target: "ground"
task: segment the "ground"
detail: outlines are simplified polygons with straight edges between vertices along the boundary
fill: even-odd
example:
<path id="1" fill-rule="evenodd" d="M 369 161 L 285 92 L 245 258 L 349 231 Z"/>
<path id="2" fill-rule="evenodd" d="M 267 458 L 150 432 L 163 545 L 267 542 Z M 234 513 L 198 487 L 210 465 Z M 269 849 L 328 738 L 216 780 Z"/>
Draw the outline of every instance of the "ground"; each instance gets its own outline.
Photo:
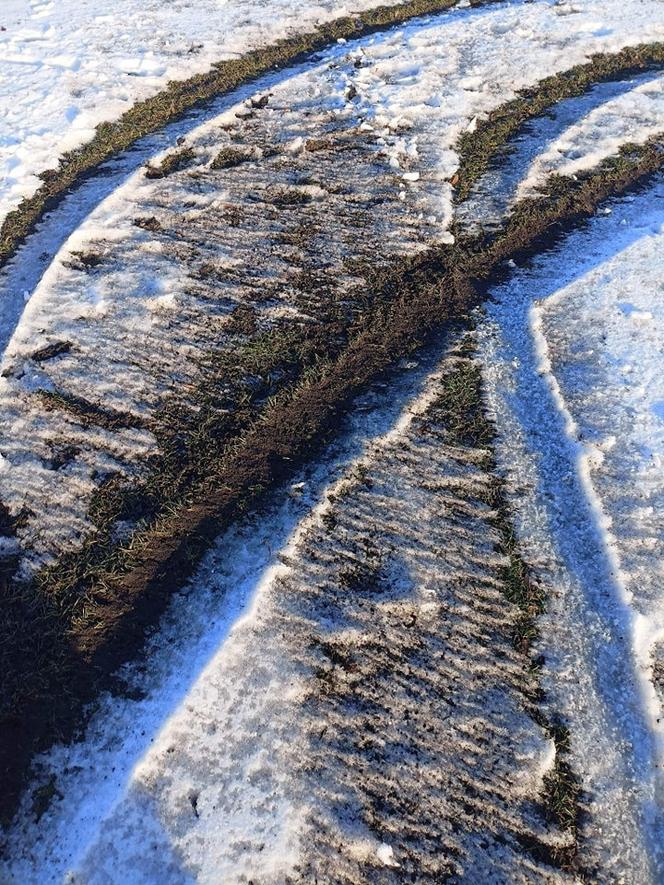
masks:
<path id="1" fill-rule="evenodd" d="M 20 0 L 2 12 L 3 93 L 12 103 L 0 139 L 7 174 L 2 185 L 0 501 L 3 606 L 2 663 L 3 882 L 658 882 L 663 880 L 664 415 L 662 239 L 664 235 L 664 9 L 658 1 L 414 2 L 389 7 L 195 2 L 146 6 L 123 0 L 122 16 L 75 0 L 27 5 Z"/>

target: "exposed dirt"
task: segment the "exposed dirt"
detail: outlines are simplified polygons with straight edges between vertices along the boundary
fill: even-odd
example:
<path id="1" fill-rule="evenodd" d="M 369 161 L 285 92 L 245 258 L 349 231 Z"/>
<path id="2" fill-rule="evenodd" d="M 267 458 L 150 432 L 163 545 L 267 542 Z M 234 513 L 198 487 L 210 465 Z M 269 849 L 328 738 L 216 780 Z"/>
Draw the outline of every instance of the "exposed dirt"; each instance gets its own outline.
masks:
<path id="1" fill-rule="evenodd" d="M 91 468 L 85 493 L 90 504 L 72 551 L 28 582 L 16 580 L 17 558 L 8 557 L 1 590 L 6 618 L 2 664 L 11 688 L 2 719 L 3 811 L 10 814 L 32 752 L 79 725 L 82 706 L 138 647 L 175 589 L 182 585 L 218 532 L 290 476 L 301 461 L 315 456 L 357 394 L 442 329 L 465 318 L 508 259 L 530 255 L 592 214 L 606 197 L 640 185 L 663 164 L 660 142 L 628 150 L 577 181 L 555 180 L 547 197 L 520 203 L 496 239 L 460 239 L 454 247 L 428 247 L 422 225 L 398 203 L 388 170 L 376 163 L 372 136 L 360 133 L 349 116 L 318 122 L 324 137 L 293 158 L 276 137 L 280 108 L 270 102 L 228 131 L 210 137 L 210 157 L 179 153 L 160 167 L 168 181 L 128 213 L 145 257 L 157 243 L 161 265 L 187 269 L 186 303 L 178 315 L 159 314 L 137 357 L 130 310 L 123 319 L 127 335 L 49 345 L 17 358 L 11 371 L 17 373 L 38 362 L 57 392 L 40 390 L 13 408 L 42 428 L 41 457 L 59 489 L 67 485 L 67 468 L 78 460 Z M 385 451 L 352 491 L 348 505 L 330 510 L 334 527 L 317 526 L 303 546 L 299 572 L 283 583 L 278 604 L 289 621 L 303 624 L 290 651 L 318 674 L 306 702 L 313 721 L 333 723 L 310 744 L 307 770 L 323 797 L 311 820 L 310 853 L 301 874 L 306 882 L 334 864 L 338 881 L 364 881 L 366 859 L 344 827 L 344 801 L 357 808 L 371 836 L 390 843 L 400 832 L 402 873 L 375 864 L 377 881 L 401 880 L 403 871 L 419 882 L 461 875 L 467 863 L 516 881 L 564 881 L 575 861 L 573 777 L 557 759 L 525 785 L 519 778 L 519 747 L 495 748 L 516 717 L 541 746 L 554 742 L 529 671 L 528 641 L 539 602 L 505 598 L 515 560 L 498 523 L 482 422 L 468 428 L 447 391 L 413 427 L 412 437 Z M 112 361 L 135 367 L 126 412 L 65 389 L 73 373 L 95 387 L 95 368 Z M 76 287 L 76 275 L 113 273 L 136 247 L 137 239 L 84 254 L 105 255 L 64 268 Z M 396 578 L 405 571 L 432 583 L 426 619 Z M 557 817 L 536 795 L 546 772 L 567 790 Z M 415 520 L 413 506 L 428 519 L 404 566 L 396 551 L 404 547 L 403 526 Z M 318 607 L 352 626 L 330 636 L 316 622 Z M 13 534 L 29 539 L 40 513 L 35 506 L 17 521 Z M 398 501 L 391 497 L 385 471 L 398 471 L 403 482 Z M 324 586 L 314 582 L 323 549 L 332 564 Z M 117 541 L 120 522 L 130 522 L 134 542 Z M 194 212 L 198 195 L 225 194 Z M 396 765 L 402 777 L 400 796 L 390 793 Z M 351 754 L 363 777 L 345 778 Z M 58 551 L 69 525 L 49 552 Z M 461 670 L 465 684 L 456 698 Z"/>

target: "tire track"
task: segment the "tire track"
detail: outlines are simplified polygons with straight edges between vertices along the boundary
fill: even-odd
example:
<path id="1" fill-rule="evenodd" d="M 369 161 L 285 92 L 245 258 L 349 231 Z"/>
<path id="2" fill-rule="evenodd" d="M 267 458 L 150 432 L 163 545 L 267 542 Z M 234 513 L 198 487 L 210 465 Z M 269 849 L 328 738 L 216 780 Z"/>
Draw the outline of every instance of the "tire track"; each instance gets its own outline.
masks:
<path id="1" fill-rule="evenodd" d="M 261 329 L 289 328 L 282 315 L 275 316 L 275 307 L 287 313 L 290 322 L 309 323 L 332 305 L 338 310 L 341 305 L 351 316 L 367 310 L 366 295 L 368 278 L 365 268 L 346 262 L 349 256 L 388 267 L 400 251 L 414 251 L 425 238 L 426 225 L 418 215 L 422 196 L 416 188 L 412 200 L 401 200 L 403 186 L 395 187 L 394 172 L 387 171 L 384 157 L 376 164 L 376 156 L 382 149 L 362 126 L 351 96 L 347 94 L 344 106 L 347 118 L 341 117 L 341 126 L 332 126 L 332 146 L 328 142 L 321 151 L 301 145 L 294 153 L 281 147 L 277 154 L 270 154 L 274 131 L 264 119 L 270 115 L 265 106 L 242 110 L 247 128 L 237 142 L 237 124 L 232 123 L 229 138 L 217 131 L 206 145 L 205 134 L 197 146 L 200 152 L 194 165 L 166 179 L 160 192 L 159 185 L 149 184 L 151 197 L 141 203 L 141 212 L 132 211 L 133 217 L 141 222 L 128 240 L 126 255 L 130 255 L 137 241 L 150 252 L 154 243 L 167 244 L 172 253 L 160 265 L 161 281 L 179 283 L 179 267 L 194 267 L 194 272 L 187 282 L 183 310 L 174 318 L 168 315 L 168 301 L 173 291 L 169 285 L 148 293 L 152 305 L 158 304 L 156 325 L 163 323 L 175 345 L 167 351 L 160 343 L 166 336 L 155 335 L 152 342 L 146 334 L 145 367 L 153 382 L 147 386 L 140 379 L 123 393 L 136 396 L 131 406 L 139 416 L 145 411 L 154 414 L 170 378 L 179 394 L 193 387 L 186 350 L 192 340 L 200 341 L 203 350 L 209 350 L 220 340 L 227 341 L 228 328 L 237 342 L 252 341 L 254 323 Z M 517 851 L 518 837 L 531 838 L 530 826 L 537 829 L 529 812 L 517 821 L 504 811 L 511 806 L 511 793 L 497 800 L 502 810 L 496 812 L 496 830 L 476 838 L 493 840 L 492 864 L 503 851 L 502 859 L 510 870 L 515 863 L 516 877 L 541 876 L 541 856 L 528 858 Z M 212 170 L 210 162 L 220 149 L 246 151 L 249 159 L 228 170 Z M 432 870 L 418 845 L 404 850 L 414 875 L 441 875 L 442 868 Z M 267 242 L 276 247 L 268 262 L 252 237 L 259 218 L 268 220 Z M 70 352 L 60 349 L 48 369 L 51 378 L 71 377 Z M 311 178 L 311 169 L 320 177 L 318 166 L 324 167 L 329 162 L 328 177 L 339 183 L 337 175 L 343 175 L 341 189 L 336 191 Z M 358 861 L 350 842 L 346 844 L 343 875 L 350 881 L 359 874 L 354 866 Z M 59 269 L 65 279 L 83 274 L 95 280 L 95 269 L 89 272 L 84 259 L 89 253 L 79 249 L 82 267 Z M 225 260 L 236 242 L 238 226 L 247 238 L 248 246 L 236 262 Z M 34 369 L 34 352 L 17 354 L 37 380 L 36 390 L 41 390 L 41 377 Z M 373 663 L 367 661 L 367 677 L 383 688 L 383 664 L 372 670 Z M 343 837 L 334 834 L 334 823 L 326 822 L 327 851 Z M 376 167 L 385 186 L 382 193 L 363 188 L 369 180 L 375 187 Z M 244 213 L 238 224 L 228 223 L 228 213 L 242 205 Z M 473 837 L 455 849 L 466 857 L 472 855 Z M 334 207 L 334 212 L 316 205 L 322 190 Z M 186 211 L 170 214 L 174 194 Z M 210 369 L 204 362 L 194 362 L 194 371 L 203 374 Z M 207 267 L 221 252 L 225 262 L 208 271 Z M 238 278 L 237 268 L 248 256 L 252 262 Z M 493 801 L 492 788 L 487 786 L 481 801 Z M 436 322 L 441 310 L 431 305 L 431 322 Z M 388 141 L 387 157 L 394 157 L 395 141 Z M 366 213 L 361 225 L 352 222 L 358 211 Z M 126 317 L 126 330 L 133 329 L 135 314 Z M 358 207 L 354 198 L 359 191 L 367 203 Z M 297 286 L 292 285 L 291 271 L 294 266 L 298 271 Z M 118 342 L 113 340 L 108 350 L 122 352 Z M 322 119 L 313 117 L 313 132 L 320 128 Z M 39 352 L 59 342 L 40 342 Z M 453 505 L 462 509 L 469 503 L 463 497 Z M 272 391 L 269 385 L 260 389 L 261 396 L 269 396 Z M 285 109 L 268 96 L 276 111 L 282 113 Z M 102 240 L 94 243 L 103 255 L 106 244 Z M 439 649 L 431 647 L 431 660 L 437 660 Z M 66 414 L 57 413 L 57 421 L 70 421 Z M 294 247 L 284 262 L 284 246 Z M 98 354 L 88 345 L 91 363 Z M 509 834 L 509 850 L 504 847 L 505 831 Z M 415 727 L 416 742 L 425 738 Z M 497 604 L 495 596 L 486 602 L 487 607 Z M 194 806 L 188 798 L 190 808 L 198 812 L 198 797 Z M 408 648 L 405 644 L 399 651 L 408 658 Z M 265 232 L 259 230 L 259 242 L 263 245 Z M 118 388 L 118 404 L 126 401 Z M 375 783 L 380 784 L 382 775 L 374 773 Z M 412 238 L 410 242 L 399 241 L 405 234 Z M 90 373 L 81 371 L 81 384 Z M 386 347 L 381 337 L 375 346 Z M 110 263 L 114 260 L 113 249 L 109 249 Z M 433 782 L 431 788 L 433 792 L 441 786 Z M 337 222 L 341 218 L 349 223 L 339 226 Z M 12 375 L 22 372 L 11 366 Z M 303 267 L 303 252 L 309 265 Z M 388 365 L 391 359 L 386 355 L 383 364 Z M 384 857 L 391 857 L 378 845 Z M 330 137 L 330 130 L 325 128 L 326 139 Z M 219 200 L 221 188 L 227 191 Z M 248 132 L 250 144 L 243 140 Z M 303 236 L 307 241 L 305 249 L 302 243 Z M 75 282 L 69 291 L 76 292 Z M 382 205 L 380 212 L 371 211 Z M 394 322 L 394 313 L 387 317 Z M 255 96 L 256 103 L 264 97 Z M 261 162 L 253 163 L 255 155 Z M 237 311 L 238 304 L 246 310 Z M 207 377 L 218 380 L 213 373 Z M 455 869 L 451 862 L 448 872 Z"/>
<path id="2" fill-rule="evenodd" d="M 552 369 L 549 344 L 542 336 L 540 303 L 547 304 L 559 287 L 588 284 L 596 264 L 598 276 L 613 254 L 627 248 L 643 234 L 639 220 L 661 200 L 661 182 L 633 202 L 614 202 L 611 208 L 628 224 L 611 223 L 610 216 L 593 220 L 588 231 L 575 234 L 561 251 L 514 272 L 508 284 L 494 289 L 487 320 L 478 326 L 491 410 L 498 423 L 498 460 L 510 479 L 518 533 L 536 576 L 551 589 L 550 613 L 545 617 L 541 647 L 547 661 L 545 683 L 558 702 L 572 732 L 572 760 L 590 797 L 590 815 L 583 828 L 583 839 L 602 846 L 602 875 L 619 879 L 628 870 L 628 881 L 660 881 L 662 865 L 661 713 L 650 677 L 650 650 L 637 626 L 646 611 L 651 617 L 659 607 L 649 597 L 647 577 L 629 581 L 621 563 L 624 538 L 611 536 L 603 497 L 612 500 L 604 482 L 598 495 L 599 438 L 586 440 L 570 412 Z M 572 272 L 566 255 L 575 255 Z M 574 390 L 574 378 L 567 377 L 570 392 Z M 602 821 L 601 836 L 594 821 Z"/>

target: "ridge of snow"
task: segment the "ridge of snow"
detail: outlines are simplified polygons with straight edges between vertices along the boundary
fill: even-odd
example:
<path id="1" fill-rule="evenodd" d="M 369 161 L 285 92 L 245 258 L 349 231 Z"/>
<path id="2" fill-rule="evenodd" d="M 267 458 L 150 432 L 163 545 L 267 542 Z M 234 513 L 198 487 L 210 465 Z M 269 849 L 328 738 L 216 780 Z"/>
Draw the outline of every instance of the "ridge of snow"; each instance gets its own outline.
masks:
<path id="1" fill-rule="evenodd" d="M 627 863 L 641 881 L 659 881 L 662 869 L 664 725 L 661 700 L 651 683 L 656 642 L 662 635 L 664 603 L 661 575 L 664 487 L 658 467 L 664 454 L 664 425 L 653 409 L 662 393 L 662 326 L 653 321 L 664 309 L 661 286 L 664 186 L 660 181 L 650 192 L 613 202 L 610 213 L 598 213 L 587 229 L 571 234 L 561 246 L 513 272 L 511 280 L 497 287 L 478 330 L 490 405 L 498 426 L 498 462 L 510 479 L 518 535 L 536 575 L 554 590 L 541 625 L 541 649 L 546 656 L 545 681 L 571 728 L 573 764 L 590 796 L 590 811 L 621 850 L 603 858 L 607 865 Z M 589 827 L 582 836 L 592 844 L 598 834 Z M 626 301 L 637 308 L 623 311 L 617 305 Z M 615 746 L 629 750 L 619 759 Z"/>

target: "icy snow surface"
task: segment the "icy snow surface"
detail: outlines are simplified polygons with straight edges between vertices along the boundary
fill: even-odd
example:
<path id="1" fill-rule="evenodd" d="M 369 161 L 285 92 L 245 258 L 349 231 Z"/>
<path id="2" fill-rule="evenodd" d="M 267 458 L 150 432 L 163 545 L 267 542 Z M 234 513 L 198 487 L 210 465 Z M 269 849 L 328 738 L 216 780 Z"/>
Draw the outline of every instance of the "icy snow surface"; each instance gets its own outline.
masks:
<path id="1" fill-rule="evenodd" d="M 662 852 L 662 777 L 664 722 L 652 682 L 653 654 L 660 655 L 664 624 L 664 419 L 661 408 L 664 392 L 664 185 L 660 184 L 646 194 L 621 200 L 550 254 L 535 259 L 529 267 L 516 270 L 509 282 L 495 290 L 479 333 L 491 406 L 499 429 L 498 459 L 513 483 L 513 502 L 526 557 L 552 591 L 542 639 L 550 685 L 570 723 L 574 759 L 590 798 L 591 819 L 602 822 L 602 838 L 611 849 L 605 860 L 607 870 L 625 865 L 638 881 L 660 880 L 664 870 Z M 638 849 L 638 828 L 644 833 L 645 844 Z M 597 834 L 589 823 L 590 839 Z"/>
<path id="2" fill-rule="evenodd" d="M 233 57 L 329 19 L 375 6 L 374 0 L 356 0 L 350 7 L 332 0 L 302 3 L 252 0 L 197 0 L 196 4 L 155 0 L 115 0 L 111 7 L 72 0 L 5 0 L 0 15 L 0 103 L 6 108 L 0 127 L 0 220 L 38 185 L 37 173 L 54 166 L 60 154 L 90 140 L 99 121 L 116 119 L 136 101 L 155 93 L 169 81 L 207 70 L 214 61 Z M 461 73 L 462 87 L 490 99 L 494 87 L 482 69 L 496 53 L 507 59 L 507 50 L 538 39 L 537 68 L 525 63 L 525 56 L 517 54 L 521 64 L 511 67 L 514 77 L 530 84 L 533 70 L 544 76 L 558 55 L 572 64 L 591 52 L 611 49 L 644 39 L 643 22 L 647 16 L 650 41 L 661 35 L 661 4 L 647 0 L 631 0 L 621 3 L 587 0 L 579 5 L 547 1 L 495 13 L 484 37 L 488 43 L 471 45 L 473 34 L 449 47 L 439 59 L 441 75 Z M 435 107 L 452 100 L 452 108 L 463 109 L 446 90 L 431 90 L 426 78 L 419 77 L 421 50 L 415 41 L 384 85 L 402 86 L 411 80 L 416 94 L 414 110 L 422 103 Z M 388 116 L 390 88 L 384 91 Z M 452 161 L 443 157 L 443 169 Z"/>
<path id="3" fill-rule="evenodd" d="M 664 4 L 635 1 L 631 3 L 587 3 L 580 12 L 565 5 L 514 3 L 474 10 L 463 9 L 332 49 L 316 64 L 290 72 L 271 84 L 269 105 L 256 113 L 241 105 L 225 110 L 189 133 L 188 142 L 198 153 L 192 168 L 157 182 L 146 181 L 142 169 L 105 200 L 65 242 L 41 280 L 7 347 L 0 390 L 6 433 L 0 442 L 7 469 L 0 473 L 1 496 L 14 514 L 26 506 L 34 513 L 22 530 L 31 543 L 36 562 L 53 555 L 53 544 L 69 544 L 86 530 L 85 511 L 95 480 L 114 470 L 134 472 L 153 446 L 145 430 L 119 433 L 117 440 L 99 433 L 65 471 L 51 470 L 52 446 L 70 427 L 54 412 L 48 419 L 33 395 L 37 389 L 67 388 L 75 380 L 78 395 L 150 417 L 175 377 L 190 379 L 195 351 L 211 335 L 209 322 L 191 322 L 191 311 L 210 310 L 209 302 L 192 300 L 186 253 L 158 235 L 150 237 L 132 224 L 136 216 L 161 216 L 167 205 L 212 242 L 212 218 L 223 220 L 226 207 L 268 193 L 278 167 L 288 176 L 287 162 L 262 160 L 262 146 L 278 143 L 285 158 L 292 157 L 291 181 L 307 154 L 306 142 L 342 126 L 373 147 L 360 181 L 341 151 L 335 162 L 339 180 L 307 191 L 334 240 L 346 236 L 331 224 L 346 187 L 350 206 L 359 194 L 369 204 L 373 189 L 385 195 L 370 208 L 380 248 L 396 254 L 420 244 L 451 238 L 447 228 L 452 216 L 452 177 L 458 165 L 454 142 L 476 117 L 507 100 L 534 80 L 584 61 L 594 52 L 614 50 L 644 37 L 637 13 L 649 15 L 649 37 L 664 36 Z M 9 336 L 32 289 L 22 290 L 28 274 L 58 245 L 53 218 L 47 220 L 40 249 L 40 233 L 31 240 L 0 282 L 4 333 Z M 228 143 L 227 128 L 251 150 L 255 162 L 215 176 L 208 165 L 216 148 Z M 242 238 L 226 239 L 209 250 L 223 265 L 224 273 L 250 276 L 254 271 Z M 96 192 L 85 184 L 80 205 L 76 194 L 53 214 L 65 225 L 79 221 Z M 47 342 L 72 341 L 72 352 L 37 366 L 30 355 Z M 270 255 L 271 221 L 259 218 L 252 226 L 253 255 Z M 102 264 L 87 275 L 68 267 L 76 250 L 100 252 Z M 228 305 L 243 299 L 249 279 L 240 287 L 226 286 Z M 59 520 L 49 519 L 45 499 L 61 509 Z M 307 176 L 316 180 L 315 155 L 309 155 Z M 513 58 L 532 59 L 532 64 L 513 65 Z"/>

